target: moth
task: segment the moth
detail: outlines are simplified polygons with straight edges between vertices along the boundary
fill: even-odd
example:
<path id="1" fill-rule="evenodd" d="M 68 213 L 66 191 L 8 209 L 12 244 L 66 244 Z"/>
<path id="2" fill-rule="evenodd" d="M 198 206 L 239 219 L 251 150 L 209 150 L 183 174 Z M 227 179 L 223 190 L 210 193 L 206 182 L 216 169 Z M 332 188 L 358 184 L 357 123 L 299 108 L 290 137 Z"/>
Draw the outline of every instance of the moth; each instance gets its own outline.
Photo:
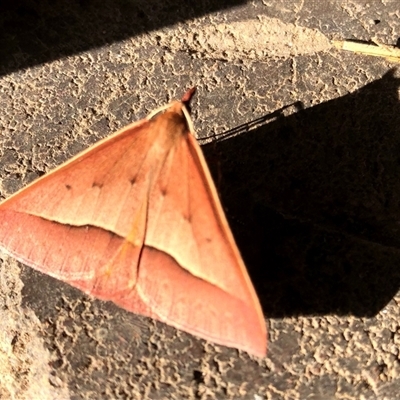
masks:
<path id="1" fill-rule="evenodd" d="M 97 298 L 113 302 L 124 309 L 156 319 L 201 338 L 226 346 L 240 349 L 261 357 L 266 354 L 266 335 L 265 322 L 259 301 L 231 232 L 202 152 L 194 136 L 194 131 L 188 108 L 189 102 L 194 92 L 194 87 L 184 95 L 181 101 L 175 101 L 151 114 L 146 118 L 127 126 L 89 148 L 0 203 L 0 247 L 24 264 L 67 283 Z"/>

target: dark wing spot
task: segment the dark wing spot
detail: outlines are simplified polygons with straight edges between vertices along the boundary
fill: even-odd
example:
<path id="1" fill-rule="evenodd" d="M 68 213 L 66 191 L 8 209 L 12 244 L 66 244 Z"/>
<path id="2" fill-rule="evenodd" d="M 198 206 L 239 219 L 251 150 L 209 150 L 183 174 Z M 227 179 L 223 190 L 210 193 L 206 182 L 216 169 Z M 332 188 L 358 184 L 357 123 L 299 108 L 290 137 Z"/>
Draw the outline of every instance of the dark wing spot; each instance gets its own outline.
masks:
<path id="1" fill-rule="evenodd" d="M 133 177 L 129 179 L 129 180 L 132 186 L 133 185 L 134 185 L 136 181 L 136 177 Z"/>
<path id="2" fill-rule="evenodd" d="M 103 187 L 103 183 L 95 182 L 93 182 L 92 186 L 93 188 L 97 187 L 101 189 Z"/>
<path id="3" fill-rule="evenodd" d="M 72 189 L 71 185 L 67 184 L 65 186 L 67 190 L 71 190 Z"/>
<path id="4" fill-rule="evenodd" d="M 192 220 L 192 214 L 188 214 L 190 213 L 186 214 L 186 213 L 184 214 L 183 215 L 184 220 L 188 221 L 190 224 Z"/>

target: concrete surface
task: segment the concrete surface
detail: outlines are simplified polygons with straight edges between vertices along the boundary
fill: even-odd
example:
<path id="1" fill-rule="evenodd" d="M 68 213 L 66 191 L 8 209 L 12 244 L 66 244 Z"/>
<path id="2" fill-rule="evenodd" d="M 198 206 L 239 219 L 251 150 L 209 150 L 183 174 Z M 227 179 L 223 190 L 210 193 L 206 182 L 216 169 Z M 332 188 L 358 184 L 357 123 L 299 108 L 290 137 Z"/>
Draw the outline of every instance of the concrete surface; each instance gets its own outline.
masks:
<path id="1" fill-rule="evenodd" d="M 316 1 L 306 0 L 204 1 L 62 0 L 53 5 L 46 1 L 22 0 L 0 5 L 0 103 L 0 193 L 3 199 L 112 131 L 179 96 L 193 84 L 199 89 L 193 105 L 193 118 L 235 236 L 261 300 L 269 331 L 268 357 L 260 361 L 235 350 L 212 345 L 160 323 L 122 311 L 112 304 L 90 299 L 77 290 L 19 264 L 1 253 L 0 275 L 0 399 L 314 399 L 400 399 L 399 317 L 400 251 L 400 138 L 399 77 L 392 62 L 333 49 L 331 39 L 373 40 L 396 45 L 400 30 L 398 1 Z M 252 130 L 245 129 L 259 117 Z"/>

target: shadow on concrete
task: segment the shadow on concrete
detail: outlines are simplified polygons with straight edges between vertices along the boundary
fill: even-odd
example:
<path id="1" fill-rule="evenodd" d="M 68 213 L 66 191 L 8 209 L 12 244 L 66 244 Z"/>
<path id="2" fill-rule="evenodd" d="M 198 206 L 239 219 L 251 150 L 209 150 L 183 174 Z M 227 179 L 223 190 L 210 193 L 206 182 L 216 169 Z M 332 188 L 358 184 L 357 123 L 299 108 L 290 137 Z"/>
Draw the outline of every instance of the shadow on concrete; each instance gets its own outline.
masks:
<path id="1" fill-rule="evenodd" d="M 400 288 L 400 106 L 398 95 L 400 79 L 394 77 L 394 71 L 389 71 L 385 76 L 355 92 L 285 117 L 278 117 L 273 121 L 245 134 L 203 147 L 219 189 L 226 212 L 237 241 L 261 300 L 265 315 L 269 317 L 286 317 L 300 315 L 352 314 L 358 316 L 373 316 L 391 300 Z"/>
<path id="2" fill-rule="evenodd" d="M 19 69 L 28 67 L 53 60 L 93 48 L 112 43 L 185 20 L 221 10 L 245 4 L 247 0 L 222 0 L 217 2 L 210 0 L 194 2 L 183 0 L 170 0 L 166 1 L 152 0 L 60 0 L 56 1 L 40 0 L 17 0 L 13 1 L 0 2 L 0 75 L 6 74 Z"/>

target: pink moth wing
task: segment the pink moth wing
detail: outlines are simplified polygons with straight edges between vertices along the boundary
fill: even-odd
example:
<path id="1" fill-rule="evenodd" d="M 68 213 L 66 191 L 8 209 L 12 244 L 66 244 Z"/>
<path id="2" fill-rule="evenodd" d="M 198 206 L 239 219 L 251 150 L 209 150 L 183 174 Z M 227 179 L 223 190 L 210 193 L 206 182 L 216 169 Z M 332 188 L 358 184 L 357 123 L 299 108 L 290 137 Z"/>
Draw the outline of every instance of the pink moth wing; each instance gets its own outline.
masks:
<path id="1" fill-rule="evenodd" d="M 200 148 L 192 133 L 192 124 L 185 105 L 194 91 L 189 91 L 182 100 L 171 103 L 164 112 L 131 124 L 91 147 L 7 199 L 0 204 L 0 246 L 21 262 L 103 300 L 109 300 L 130 311 L 154 318 L 202 338 L 227 346 L 241 349 L 258 356 L 264 356 L 266 352 L 266 336 L 265 323 L 260 305 L 226 219 L 213 182 Z"/>

